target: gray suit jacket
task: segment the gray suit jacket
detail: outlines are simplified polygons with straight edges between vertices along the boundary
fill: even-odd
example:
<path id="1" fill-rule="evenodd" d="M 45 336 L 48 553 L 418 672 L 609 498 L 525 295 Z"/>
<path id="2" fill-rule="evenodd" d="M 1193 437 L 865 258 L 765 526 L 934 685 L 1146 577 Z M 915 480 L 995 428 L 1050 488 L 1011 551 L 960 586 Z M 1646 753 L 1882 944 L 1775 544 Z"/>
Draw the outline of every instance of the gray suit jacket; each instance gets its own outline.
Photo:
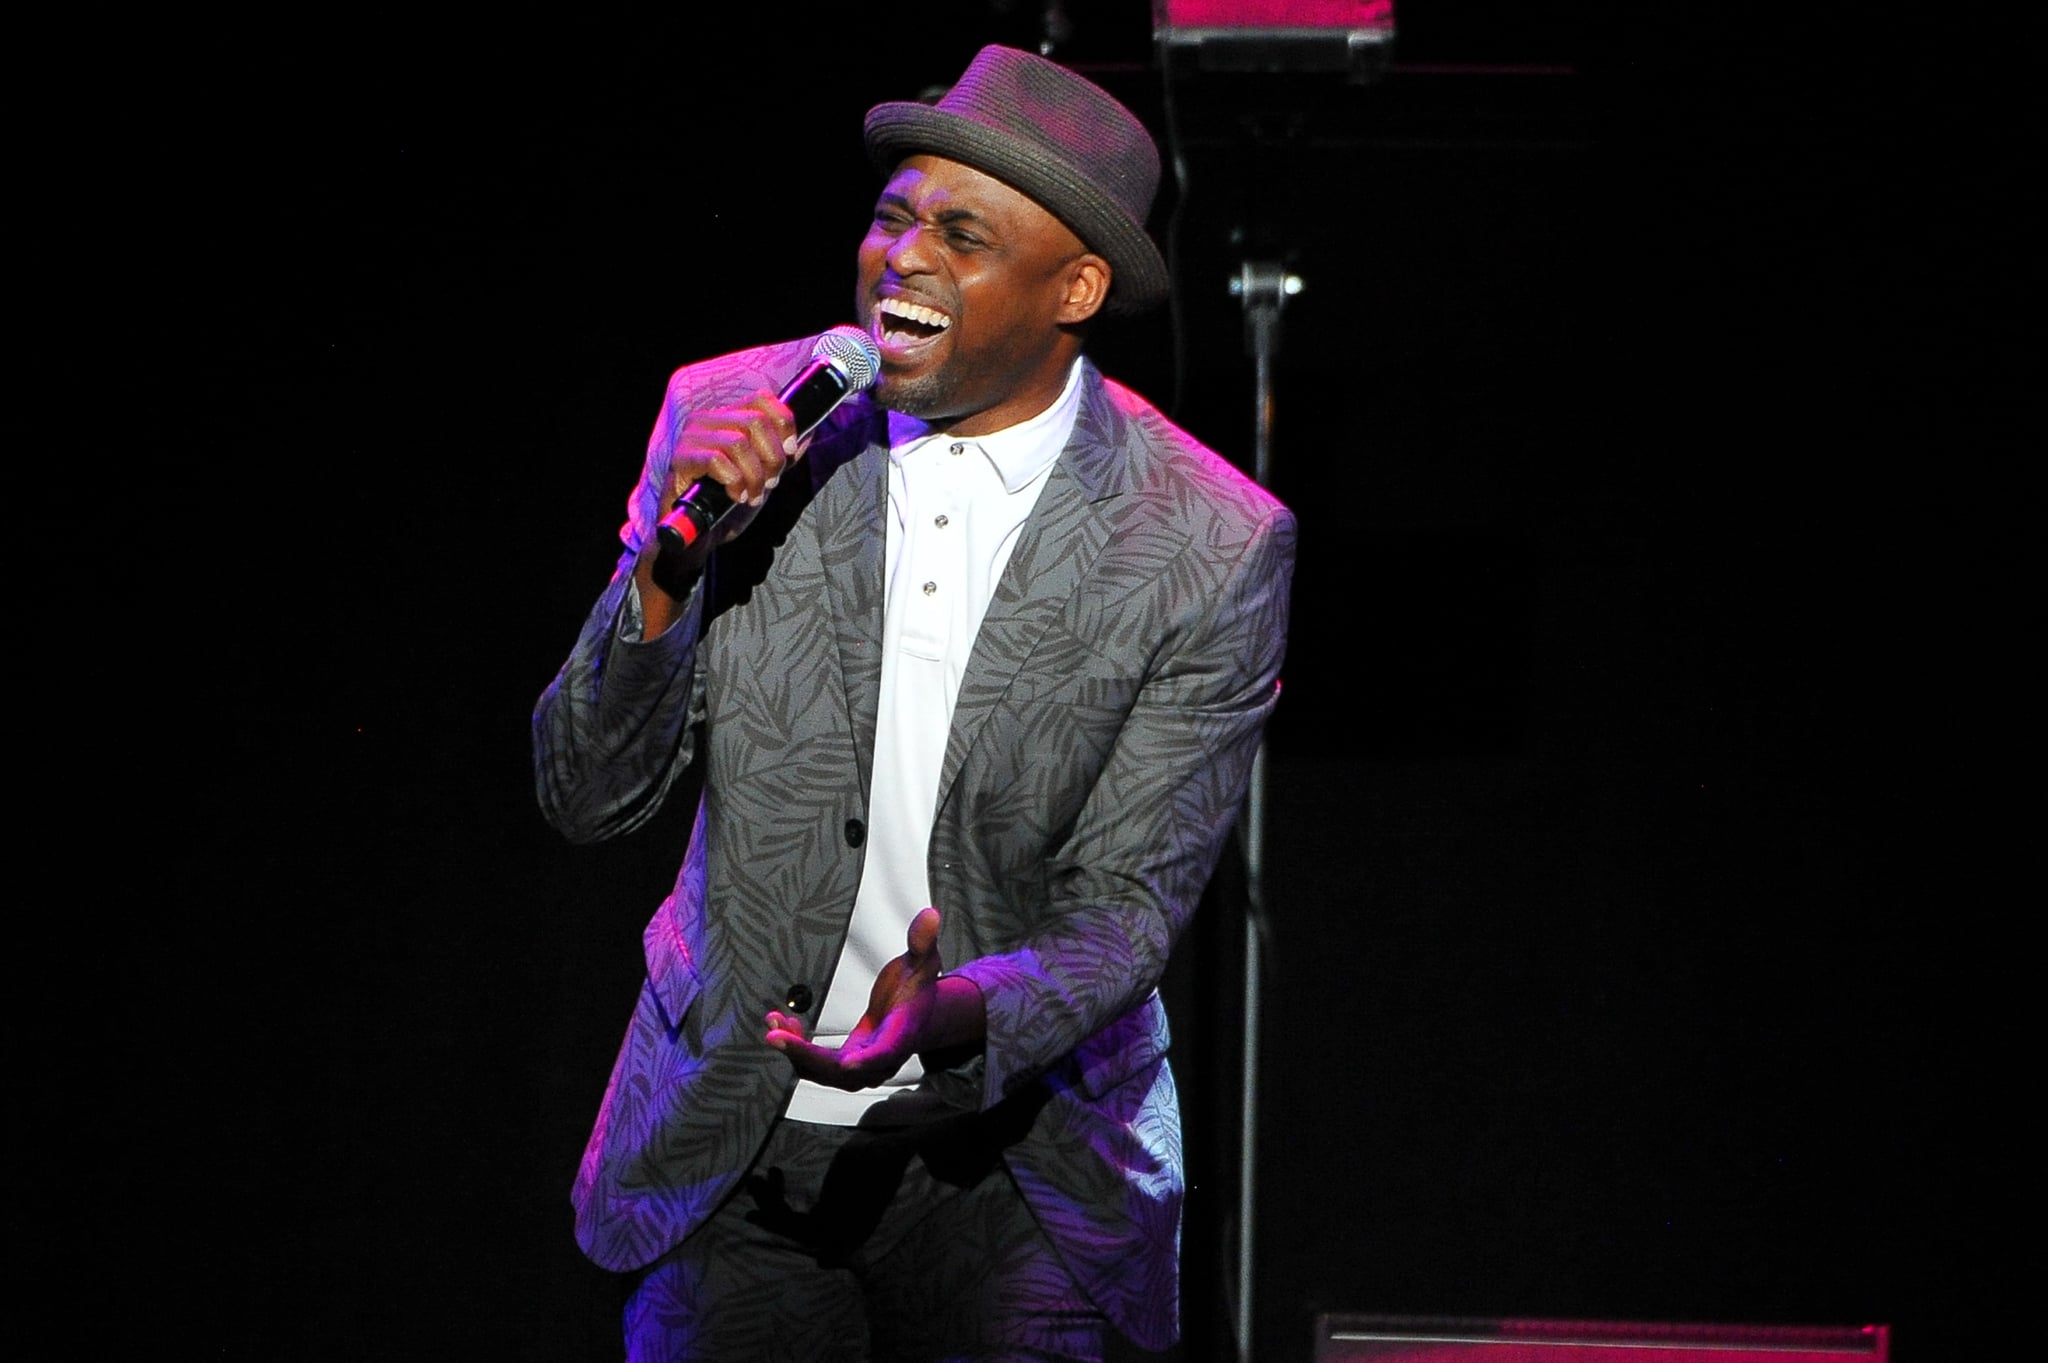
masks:
<path id="1" fill-rule="evenodd" d="M 1178 1334 L 1177 1257 L 1182 1189 L 1179 1117 L 1157 984 L 1238 814 L 1283 654 L 1295 524 L 1277 501 L 1089 365 L 1079 422 L 1015 548 L 977 638 L 949 736 L 928 862 L 948 972 L 973 978 L 988 1004 L 983 1053 L 931 1071 L 924 1083 L 959 1107 L 1012 1112 L 1019 1132 L 1004 1157 L 1048 1235 L 1089 1297 L 1141 1345 L 1163 1348 Z M 690 366 L 673 377 L 624 532 L 627 552 L 534 716 L 538 796 L 550 821 L 574 841 L 609 837 L 642 823 L 693 761 L 704 792 L 679 879 L 644 933 L 647 976 L 573 1188 L 578 1241 L 597 1264 L 624 1271 L 650 1263 L 695 1228 L 741 1178 L 794 1089 L 791 1067 L 761 1041 L 765 1015 L 804 983 L 822 1000 L 848 925 L 860 874 L 881 665 L 886 436 L 882 414 L 864 398 L 842 405 L 812 442 L 808 479 L 787 476 L 754 528 L 720 552 L 682 622 L 656 641 L 632 641 L 631 560 L 657 522 L 673 435 L 690 409 L 740 400 L 800 369 L 809 343 L 796 341 Z"/>

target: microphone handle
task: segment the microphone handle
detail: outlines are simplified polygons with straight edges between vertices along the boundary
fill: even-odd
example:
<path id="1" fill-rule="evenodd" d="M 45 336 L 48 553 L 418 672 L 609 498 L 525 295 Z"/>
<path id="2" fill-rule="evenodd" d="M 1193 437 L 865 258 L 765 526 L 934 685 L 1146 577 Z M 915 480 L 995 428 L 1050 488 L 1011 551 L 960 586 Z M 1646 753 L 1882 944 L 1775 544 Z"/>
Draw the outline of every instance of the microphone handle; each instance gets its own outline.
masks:
<path id="1" fill-rule="evenodd" d="M 698 477 L 678 498 L 658 527 L 661 546 L 656 566 L 657 580 L 685 581 L 699 567 L 711 544 L 710 533 L 734 505 L 723 485 L 708 476 Z M 850 392 L 853 384 L 843 371 L 824 358 L 817 358 L 781 391 L 780 400 L 793 412 L 799 440 L 811 433 Z"/>

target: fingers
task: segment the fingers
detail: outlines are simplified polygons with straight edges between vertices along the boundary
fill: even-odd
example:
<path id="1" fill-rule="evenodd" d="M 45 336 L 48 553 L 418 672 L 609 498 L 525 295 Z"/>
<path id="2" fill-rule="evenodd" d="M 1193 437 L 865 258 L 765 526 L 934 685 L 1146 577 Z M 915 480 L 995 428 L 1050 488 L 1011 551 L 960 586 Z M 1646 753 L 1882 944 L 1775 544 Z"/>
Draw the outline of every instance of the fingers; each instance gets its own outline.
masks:
<path id="1" fill-rule="evenodd" d="M 835 1054 L 803 1039 L 801 1035 L 778 1029 L 770 1029 L 765 1038 L 767 1045 L 785 1056 L 799 1076 L 817 1082 L 832 1083 L 831 1075 L 836 1066 Z"/>
<path id="2" fill-rule="evenodd" d="M 805 1025 L 801 1018 L 772 1009 L 766 1016 L 768 1027 L 764 1040 L 769 1047 L 783 1054 L 801 1076 L 825 1082 L 823 1077 L 837 1066 L 837 1053 L 823 1048 L 808 1040 Z"/>
<path id="3" fill-rule="evenodd" d="M 941 918 L 938 909 L 927 906 L 914 917 L 907 934 L 907 948 L 912 956 L 920 958 L 927 956 L 936 948 Z"/>
<path id="4" fill-rule="evenodd" d="M 799 1042 L 807 1040 L 807 1030 L 803 1019 L 797 1015 L 786 1014 L 778 1010 L 771 1010 L 766 1017 L 772 1045 L 774 1036 L 778 1033 Z"/>
<path id="5" fill-rule="evenodd" d="M 764 1038 L 769 1046 L 783 1055 L 799 1077 L 830 1087 L 854 1091 L 885 1080 L 902 1066 L 899 1062 L 869 1056 L 858 1043 L 850 1042 L 839 1050 L 825 1048 L 804 1039 L 800 1033 L 773 1026 L 775 1015 L 771 1014 L 771 1029 Z"/>
<path id="6" fill-rule="evenodd" d="M 693 413 L 683 427 L 671 458 L 670 505 L 700 476 L 708 476 L 720 484 L 736 505 L 761 506 L 789 463 L 801 453 L 790 411 L 773 393 L 763 390 L 745 405 Z"/>

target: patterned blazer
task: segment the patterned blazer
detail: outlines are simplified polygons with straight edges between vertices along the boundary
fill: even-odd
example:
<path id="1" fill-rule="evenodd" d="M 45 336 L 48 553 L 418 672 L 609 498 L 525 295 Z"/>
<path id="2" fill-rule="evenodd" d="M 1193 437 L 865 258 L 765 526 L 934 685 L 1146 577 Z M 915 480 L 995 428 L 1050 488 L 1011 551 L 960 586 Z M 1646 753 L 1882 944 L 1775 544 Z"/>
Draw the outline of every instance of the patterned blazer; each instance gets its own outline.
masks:
<path id="1" fill-rule="evenodd" d="M 924 1084 L 964 1109 L 1004 1109 L 1020 1131 L 1004 1157 L 1041 1224 L 1090 1299 L 1140 1345 L 1160 1349 L 1177 1337 L 1181 1160 L 1179 1116 L 1157 983 L 1240 810 L 1261 731 L 1277 696 L 1296 531 L 1288 510 L 1086 360 L 1079 421 L 1015 547 L 974 644 L 949 735 L 927 864 L 948 972 L 974 979 L 988 1006 L 986 1047 L 962 1064 L 931 1066 Z M 821 1002 L 848 926 L 860 875 L 881 669 L 886 440 L 884 415 L 866 397 L 843 403 L 814 438 L 801 477 L 787 476 L 753 528 L 720 551 L 679 624 L 657 640 L 638 642 L 630 566 L 658 520 L 672 442 L 687 412 L 775 388 L 808 359 L 805 340 L 691 365 L 673 376 L 622 535 L 627 551 L 534 715 L 537 790 L 546 817 L 573 841 L 610 837 L 641 824 L 694 761 L 703 792 L 679 878 L 644 932 L 647 975 L 573 1187 L 578 1242 L 598 1265 L 626 1271 L 652 1262 L 695 1228 L 742 1177 L 795 1088 L 790 1065 L 762 1041 L 765 1014 L 804 986 Z"/>

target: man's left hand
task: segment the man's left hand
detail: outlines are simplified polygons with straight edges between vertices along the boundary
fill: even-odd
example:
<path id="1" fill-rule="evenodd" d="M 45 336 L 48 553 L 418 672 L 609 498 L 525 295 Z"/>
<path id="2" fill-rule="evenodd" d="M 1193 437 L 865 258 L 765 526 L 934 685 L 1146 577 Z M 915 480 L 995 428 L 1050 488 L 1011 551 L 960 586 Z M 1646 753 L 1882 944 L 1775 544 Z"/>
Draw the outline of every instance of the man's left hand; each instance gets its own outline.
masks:
<path id="1" fill-rule="evenodd" d="M 985 1029 L 985 1011 L 978 986 L 960 977 L 942 978 L 938 946 L 939 910 L 927 906 L 914 918 L 907 935 L 907 951 L 884 967 L 873 984 L 866 1012 L 837 1051 L 808 1041 L 802 1019 L 776 1010 L 767 1014 L 767 1044 L 786 1055 L 800 1077 L 836 1088 L 857 1090 L 888 1081 L 913 1054 L 982 1041 Z"/>

